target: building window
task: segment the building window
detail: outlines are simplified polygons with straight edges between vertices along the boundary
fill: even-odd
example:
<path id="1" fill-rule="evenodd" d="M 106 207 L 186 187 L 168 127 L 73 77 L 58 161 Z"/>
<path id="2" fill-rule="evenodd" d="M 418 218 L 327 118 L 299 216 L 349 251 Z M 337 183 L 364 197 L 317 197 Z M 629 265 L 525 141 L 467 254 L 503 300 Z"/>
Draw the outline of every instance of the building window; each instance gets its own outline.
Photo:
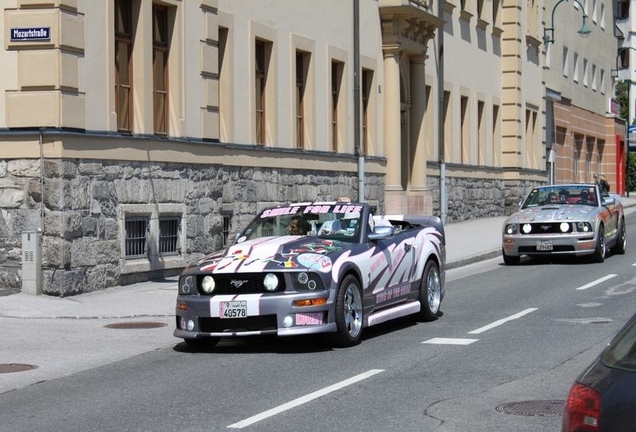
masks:
<path id="1" fill-rule="evenodd" d="M 119 209 L 120 213 L 119 220 L 121 256 L 121 270 L 122 274 L 136 273 L 142 271 L 149 271 L 182 268 L 186 263 L 183 254 L 185 247 L 187 227 L 186 208 L 185 204 L 170 204 L 158 203 L 156 204 L 121 204 Z"/>
<path id="2" fill-rule="evenodd" d="M 500 154 L 500 150 L 501 146 L 499 114 L 500 109 L 499 105 L 493 105 L 492 110 L 492 137 L 493 147 L 492 152 L 494 164 L 496 165 L 498 155 Z"/>
<path id="3" fill-rule="evenodd" d="M 583 61 L 583 85 L 588 88 L 589 82 L 588 64 L 588 60 L 584 58 Z"/>
<path id="4" fill-rule="evenodd" d="M 501 0 L 492 0 L 492 19 L 495 27 L 501 27 L 500 10 L 500 4 Z"/>
<path id="5" fill-rule="evenodd" d="M 154 130 L 156 135 L 168 135 L 168 57 L 169 53 L 168 46 L 168 17 L 167 8 L 153 4 L 153 88 Z"/>
<path id="6" fill-rule="evenodd" d="M 332 96 L 331 100 L 332 104 L 331 109 L 331 150 L 334 152 L 338 152 L 339 145 L 339 123 L 338 121 L 340 109 L 340 96 L 342 81 L 344 66 L 343 62 L 331 61 L 331 90 Z"/>
<path id="7" fill-rule="evenodd" d="M 444 91 L 443 109 L 444 139 L 445 143 L 451 143 L 453 136 L 452 120 L 451 99 L 451 93 L 448 91 Z M 444 160 L 448 160 L 453 154 L 451 145 L 444 145 Z"/>
<path id="8" fill-rule="evenodd" d="M 116 0 L 114 5 L 115 14 L 115 106 L 117 117 L 117 131 L 128 133 L 132 132 L 132 48 L 133 46 L 131 1 Z"/>
<path id="9" fill-rule="evenodd" d="M 227 28 L 219 27 L 219 39 L 218 56 L 219 80 L 218 84 L 219 90 L 219 111 L 220 133 L 220 138 L 221 142 L 226 142 L 230 141 L 230 137 L 229 133 L 230 127 L 230 102 L 229 97 L 230 79 L 229 72 L 230 68 L 228 64 L 228 43 L 229 31 Z"/>
<path id="10" fill-rule="evenodd" d="M 266 47 L 264 42 L 257 40 L 255 43 L 255 104 L 256 116 L 255 120 L 256 124 L 256 143 L 260 145 L 265 145 L 265 123 L 266 91 L 266 82 L 267 78 L 266 61 Z"/>
<path id="11" fill-rule="evenodd" d="M 370 112 L 370 100 L 371 88 L 373 80 L 373 71 L 363 68 L 361 78 L 361 95 L 362 101 L 361 124 L 361 137 L 363 154 L 367 155 L 370 154 L 369 120 Z"/>
<path id="12" fill-rule="evenodd" d="M 296 61 L 295 68 L 296 72 L 295 76 L 296 86 L 296 105 L 295 109 L 296 113 L 296 147 L 301 149 L 305 147 L 305 92 L 307 84 L 307 73 L 308 69 L 307 60 L 308 54 L 301 51 L 296 51 Z"/>
<path id="13" fill-rule="evenodd" d="M 159 220 L 159 256 L 176 255 L 179 253 L 179 236 L 181 219 L 177 216 L 171 217 L 161 217 Z"/>
<path id="14" fill-rule="evenodd" d="M 579 81 L 579 76 L 578 57 L 578 53 L 575 52 L 573 56 L 573 81 L 576 83 L 580 82 Z"/>
<path id="15" fill-rule="evenodd" d="M 460 101 L 460 126 L 461 130 L 460 141 L 460 149 L 461 163 L 466 164 L 470 162 L 470 156 L 469 149 L 470 145 L 469 124 L 468 97 L 464 96 L 461 96 Z"/>
<path id="16" fill-rule="evenodd" d="M 477 147 L 478 165 L 485 165 L 486 161 L 485 159 L 486 155 L 485 150 L 486 150 L 485 111 L 485 103 L 482 101 L 478 101 L 477 108 L 477 123 L 478 130 L 477 143 Z"/>
<path id="17" fill-rule="evenodd" d="M 563 46 L 563 53 L 562 62 L 563 60 L 562 67 L 562 71 L 563 76 L 567 78 L 569 75 L 569 51 L 568 47 Z"/>
<path id="18" fill-rule="evenodd" d="M 131 217 L 125 219 L 125 258 L 129 259 L 132 258 L 139 258 L 147 256 L 147 236 L 149 224 L 149 217 Z"/>

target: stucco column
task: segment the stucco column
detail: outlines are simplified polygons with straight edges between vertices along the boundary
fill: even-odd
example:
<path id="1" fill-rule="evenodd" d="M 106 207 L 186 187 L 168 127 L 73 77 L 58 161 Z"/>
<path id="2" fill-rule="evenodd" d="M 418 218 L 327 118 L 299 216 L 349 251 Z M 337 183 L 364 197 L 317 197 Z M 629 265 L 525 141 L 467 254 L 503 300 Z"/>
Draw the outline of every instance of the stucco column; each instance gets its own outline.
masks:
<path id="1" fill-rule="evenodd" d="M 426 109 L 425 63 L 426 56 L 411 57 L 411 134 L 410 153 L 412 171 L 411 169 L 410 188 L 411 191 L 421 191 L 425 189 L 426 185 L 426 159 L 425 124 L 424 120 Z"/>
<path id="2" fill-rule="evenodd" d="M 401 180 L 401 144 L 400 121 L 400 82 L 399 63 L 400 49 L 396 46 L 383 46 L 384 64 L 384 152 L 387 158 L 386 187 L 386 191 L 402 191 Z"/>

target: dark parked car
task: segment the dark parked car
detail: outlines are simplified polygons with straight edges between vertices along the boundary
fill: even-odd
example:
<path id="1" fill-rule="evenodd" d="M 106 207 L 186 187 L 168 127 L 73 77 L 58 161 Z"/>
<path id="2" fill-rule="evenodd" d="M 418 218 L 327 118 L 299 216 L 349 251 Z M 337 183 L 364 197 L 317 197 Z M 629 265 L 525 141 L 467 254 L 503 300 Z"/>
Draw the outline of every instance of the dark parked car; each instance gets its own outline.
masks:
<path id="1" fill-rule="evenodd" d="M 563 432 L 593 431 L 612 432 L 632 432 L 636 430 L 636 313 L 617 334 L 594 362 L 577 378 L 570 391 L 565 407 L 562 428 Z"/>

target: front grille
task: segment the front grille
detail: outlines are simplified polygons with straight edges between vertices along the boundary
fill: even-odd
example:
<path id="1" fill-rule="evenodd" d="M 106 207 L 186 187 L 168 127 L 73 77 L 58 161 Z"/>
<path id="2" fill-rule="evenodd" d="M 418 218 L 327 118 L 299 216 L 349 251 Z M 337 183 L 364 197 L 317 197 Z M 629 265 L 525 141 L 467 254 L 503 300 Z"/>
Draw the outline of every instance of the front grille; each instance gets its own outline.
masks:
<path id="1" fill-rule="evenodd" d="M 212 275 L 216 283 L 213 295 L 230 294 L 252 294 L 269 293 L 272 291 L 266 291 L 263 286 L 264 273 L 228 274 L 218 274 Z M 280 292 L 285 290 L 285 280 L 282 274 L 278 274 L 279 286 L 275 292 Z M 197 278 L 197 287 L 199 294 L 206 295 L 201 288 L 201 282 L 205 275 L 199 275 Z"/>
<path id="2" fill-rule="evenodd" d="M 258 331 L 277 330 L 277 319 L 276 315 L 263 315 L 241 318 L 231 318 L 227 319 L 215 318 L 199 318 L 200 331 L 205 332 L 230 332 L 253 331 Z"/>
<path id="3" fill-rule="evenodd" d="M 552 251 L 538 251 L 536 247 L 532 246 L 523 246 L 519 247 L 519 253 L 524 254 L 548 254 L 556 252 L 575 252 L 575 247 L 568 245 L 554 245 Z"/>
<path id="4" fill-rule="evenodd" d="M 532 229 L 529 233 L 525 233 L 523 229 L 524 224 L 520 224 L 520 234 L 525 235 L 551 234 L 564 234 L 560 227 L 563 222 L 559 222 L 555 223 L 530 223 Z M 573 232 L 573 225 L 570 223 L 568 223 L 568 230 L 564 233 L 569 233 Z"/>

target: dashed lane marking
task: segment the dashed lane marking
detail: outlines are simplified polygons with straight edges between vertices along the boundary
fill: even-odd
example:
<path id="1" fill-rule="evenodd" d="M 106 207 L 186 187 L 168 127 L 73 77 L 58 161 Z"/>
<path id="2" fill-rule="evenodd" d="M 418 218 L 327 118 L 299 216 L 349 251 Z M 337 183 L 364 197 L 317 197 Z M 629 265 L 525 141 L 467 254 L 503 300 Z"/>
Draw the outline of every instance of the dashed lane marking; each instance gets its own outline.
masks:
<path id="1" fill-rule="evenodd" d="M 618 275 L 616 274 L 608 274 L 608 275 L 596 280 L 578 288 L 575 289 L 577 290 L 585 290 L 599 284 L 616 276 Z"/>
<path id="2" fill-rule="evenodd" d="M 241 421 L 227 426 L 229 428 L 234 428 L 238 429 L 246 427 L 260 421 L 296 407 L 325 395 L 343 388 L 368 378 L 383 371 L 382 369 L 373 369 L 353 377 L 307 395 L 294 400 Z"/>
<path id="3" fill-rule="evenodd" d="M 538 308 L 529 308 L 525 310 L 513 315 L 503 319 L 501 319 L 490 324 L 467 333 L 471 334 L 479 334 L 491 329 L 499 326 L 505 323 L 522 317 L 534 311 L 538 310 Z"/>
<path id="4" fill-rule="evenodd" d="M 478 341 L 478 339 L 456 338 L 433 338 L 421 343 L 426 344 L 450 345 L 468 345 Z"/>

